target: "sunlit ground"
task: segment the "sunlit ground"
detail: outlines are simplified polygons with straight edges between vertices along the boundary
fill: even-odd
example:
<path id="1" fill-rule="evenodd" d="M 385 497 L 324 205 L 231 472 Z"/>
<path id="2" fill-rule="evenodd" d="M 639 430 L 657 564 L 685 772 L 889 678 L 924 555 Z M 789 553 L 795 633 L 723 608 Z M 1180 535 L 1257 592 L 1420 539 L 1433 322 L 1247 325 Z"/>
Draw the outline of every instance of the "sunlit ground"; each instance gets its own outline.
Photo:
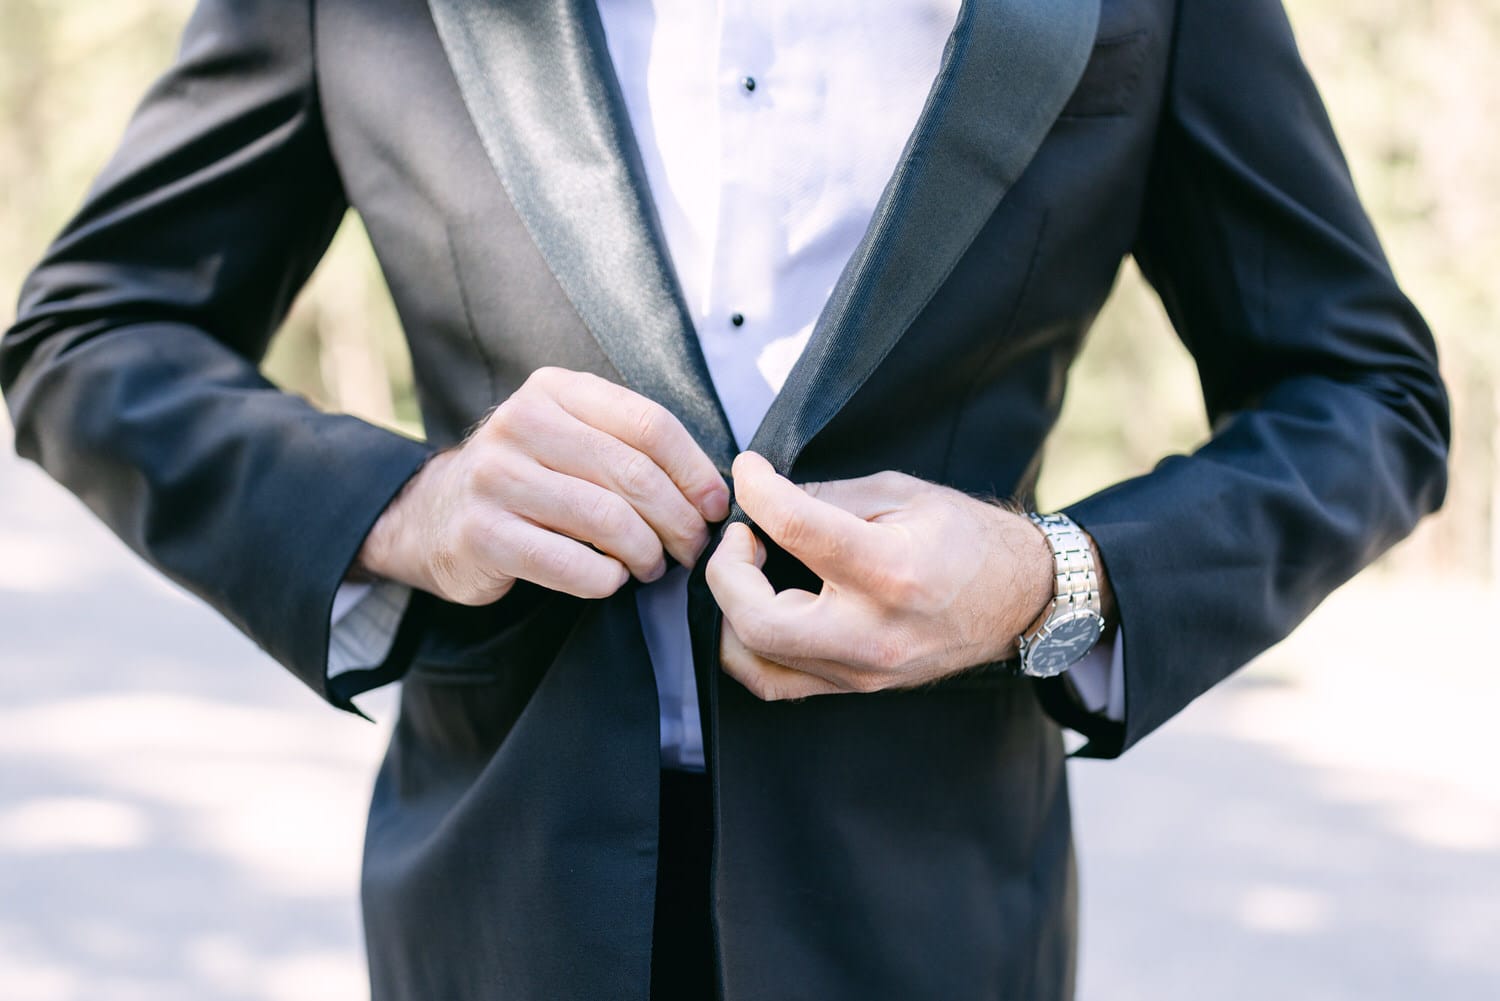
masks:
<path id="1" fill-rule="evenodd" d="M 1336 594 L 1296 635 L 1117 762 L 1080 764 L 1072 770 L 1083 873 L 1084 925 L 1082 992 L 1087 1001 L 1202 998 L 1479 1001 L 1500 998 L 1500 783 L 1495 718 L 1500 699 L 1500 652 L 1493 637 L 1500 595 L 1416 582 L 1395 586 L 1365 579 Z"/>
<path id="2" fill-rule="evenodd" d="M 349 1000 L 365 993 L 355 891 L 364 804 L 386 731 L 328 709 L 211 614 L 152 576 L 61 490 L 9 456 L 8 432 L 0 427 L 0 806 L 0 998 L 9 1001 Z M 1116 763 L 1081 763 L 1073 770 L 1085 908 L 1081 999 L 1318 999 L 1484 1001 L 1500 996 L 1500 782 L 1493 724 L 1500 702 L 1494 627 L 1500 595 L 1430 582 L 1365 581 L 1336 595 L 1300 634 Z M 391 701 L 385 692 L 369 706 L 388 725 Z"/>

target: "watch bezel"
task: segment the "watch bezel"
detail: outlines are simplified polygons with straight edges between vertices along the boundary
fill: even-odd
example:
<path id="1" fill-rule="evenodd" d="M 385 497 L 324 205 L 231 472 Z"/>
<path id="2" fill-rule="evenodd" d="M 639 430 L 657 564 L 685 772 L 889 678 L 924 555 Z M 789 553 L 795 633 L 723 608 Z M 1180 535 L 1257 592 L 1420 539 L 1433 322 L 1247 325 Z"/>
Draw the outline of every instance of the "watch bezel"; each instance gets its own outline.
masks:
<path id="1" fill-rule="evenodd" d="M 1048 678 L 1057 676 L 1084 658 L 1094 647 L 1102 636 L 1106 625 L 1104 618 L 1091 608 L 1081 607 L 1068 610 L 1054 609 L 1037 633 L 1031 639 L 1022 639 L 1021 664 L 1023 673 L 1033 677 Z M 1045 658 L 1049 646 L 1058 633 L 1080 622 L 1085 622 L 1092 626 L 1092 632 L 1088 636 L 1088 643 L 1079 654 L 1063 663 L 1055 665 Z"/>

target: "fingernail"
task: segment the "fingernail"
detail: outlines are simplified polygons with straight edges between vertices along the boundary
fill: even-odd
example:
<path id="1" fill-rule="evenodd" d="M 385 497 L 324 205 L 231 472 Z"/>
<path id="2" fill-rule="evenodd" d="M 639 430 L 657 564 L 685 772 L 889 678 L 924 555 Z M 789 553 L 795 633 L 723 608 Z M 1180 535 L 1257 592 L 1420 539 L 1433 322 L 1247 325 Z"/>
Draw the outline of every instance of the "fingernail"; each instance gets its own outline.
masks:
<path id="1" fill-rule="evenodd" d="M 727 487 L 718 487 L 711 490 L 703 499 L 700 508 L 706 519 L 712 522 L 722 521 L 728 516 L 729 506 L 729 495 Z"/>

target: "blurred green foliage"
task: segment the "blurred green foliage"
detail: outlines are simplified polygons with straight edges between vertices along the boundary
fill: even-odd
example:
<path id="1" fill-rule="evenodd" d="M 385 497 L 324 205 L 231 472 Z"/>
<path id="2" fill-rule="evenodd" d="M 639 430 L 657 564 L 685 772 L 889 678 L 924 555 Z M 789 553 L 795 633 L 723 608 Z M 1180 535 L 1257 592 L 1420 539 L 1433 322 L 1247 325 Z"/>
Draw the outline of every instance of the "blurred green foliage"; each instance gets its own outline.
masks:
<path id="1" fill-rule="evenodd" d="M 1405 287 L 1430 320 L 1439 341 L 1456 412 L 1453 477 L 1446 509 L 1385 562 L 1406 569 L 1440 569 L 1493 579 L 1500 570 L 1500 352 L 1494 327 L 1500 299 L 1500 164 L 1492 129 L 1500 114 L 1493 62 L 1500 53 L 1500 0 L 1368 0 L 1360 5 L 1321 0 L 1288 0 L 1289 12 L 1348 154 L 1353 173 Z M 0 295 L 13 302 L 20 278 L 73 208 L 116 140 L 135 100 L 171 57 L 190 0 L 139 0 L 125 5 L 83 4 L 68 0 L 7 0 L 0 8 L 0 219 Z M 1135 269 L 1128 264 L 1071 378 L 1069 396 L 1039 491 L 1044 506 L 1057 506 L 1109 483 L 1148 470 L 1162 455 L 1191 448 L 1207 435 L 1193 367 Z M 351 216 L 275 343 L 264 367 L 273 380 L 318 402 L 416 432 L 419 420 L 399 325 L 359 222 Z"/>

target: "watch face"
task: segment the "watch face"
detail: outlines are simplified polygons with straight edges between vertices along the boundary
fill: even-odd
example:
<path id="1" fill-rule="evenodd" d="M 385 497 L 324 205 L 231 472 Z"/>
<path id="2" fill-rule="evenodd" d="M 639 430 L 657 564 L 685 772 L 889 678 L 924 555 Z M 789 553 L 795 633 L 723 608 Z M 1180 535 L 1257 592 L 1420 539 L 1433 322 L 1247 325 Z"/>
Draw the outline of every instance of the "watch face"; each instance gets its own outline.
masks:
<path id="1" fill-rule="evenodd" d="M 1101 635 L 1103 621 L 1091 612 L 1083 612 L 1055 623 L 1031 645 L 1027 659 L 1026 672 L 1035 676 L 1048 677 L 1061 673 L 1088 653 Z"/>

